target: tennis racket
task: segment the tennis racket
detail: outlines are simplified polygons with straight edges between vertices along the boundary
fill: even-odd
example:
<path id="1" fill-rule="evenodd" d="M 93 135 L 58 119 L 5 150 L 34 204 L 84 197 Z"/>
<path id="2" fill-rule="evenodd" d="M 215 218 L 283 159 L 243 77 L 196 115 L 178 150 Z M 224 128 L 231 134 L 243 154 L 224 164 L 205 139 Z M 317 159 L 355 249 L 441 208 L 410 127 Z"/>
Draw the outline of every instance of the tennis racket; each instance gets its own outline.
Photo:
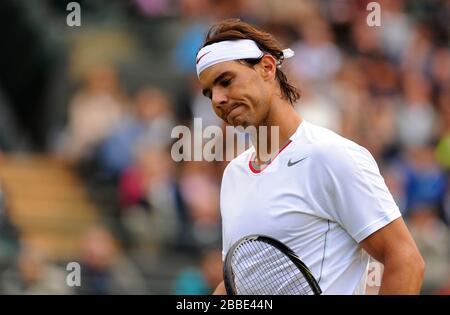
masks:
<path id="1" fill-rule="evenodd" d="M 239 240 L 231 247 L 226 256 L 223 269 L 225 287 L 228 295 L 320 295 L 322 292 L 317 282 L 308 268 L 293 251 L 289 247 L 277 240 L 268 236 L 260 235 L 249 235 Z"/>

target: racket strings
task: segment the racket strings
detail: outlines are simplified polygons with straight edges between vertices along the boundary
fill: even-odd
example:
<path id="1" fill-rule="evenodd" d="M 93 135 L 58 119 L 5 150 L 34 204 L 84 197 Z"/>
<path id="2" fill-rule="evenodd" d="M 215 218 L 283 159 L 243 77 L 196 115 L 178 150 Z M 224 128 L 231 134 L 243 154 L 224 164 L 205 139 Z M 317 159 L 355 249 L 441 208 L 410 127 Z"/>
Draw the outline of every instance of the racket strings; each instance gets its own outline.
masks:
<path id="1" fill-rule="evenodd" d="M 305 277 L 295 264 L 282 252 L 276 248 L 264 242 L 251 240 L 240 245 L 235 252 L 232 261 L 235 288 L 238 294 L 258 295 L 269 295 L 273 294 L 288 295 L 294 294 L 297 295 L 306 295 L 313 294 L 313 291 Z"/>
<path id="2" fill-rule="evenodd" d="M 248 244 L 250 245 L 240 248 L 242 256 L 238 259 L 242 264 L 240 272 L 238 272 L 238 277 L 236 278 L 238 291 L 243 294 L 248 293 L 256 293 L 263 294 L 267 292 L 276 292 L 281 290 L 277 286 L 277 282 L 281 282 L 275 277 L 275 271 L 268 269 L 277 265 L 277 261 L 272 261 L 272 266 L 270 264 L 266 264 L 267 261 L 259 259 L 253 260 L 251 258 L 257 258 L 257 255 L 262 254 L 266 254 L 267 249 L 260 250 L 250 243 Z M 254 291 L 248 291 L 251 287 Z M 261 282 L 264 277 L 265 281 Z M 244 281 L 240 281 L 241 279 L 245 279 Z M 282 289 L 280 293 L 284 293 Z M 239 270 L 239 267 L 234 269 Z M 265 284 L 262 287 L 261 283 Z"/>
<path id="3" fill-rule="evenodd" d="M 250 258 L 251 257 L 256 258 L 255 254 L 264 253 L 267 249 L 260 248 L 259 243 L 253 242 L 248 242 L 247 245 L 241 247 L 240 250 L 242 250 L 243 256 L 242 262 L 244 263 L 245 268 L 244 270 L 247 274 L 245 278 L 244 277 L 241 279 L 247 279 L 249 285 L 246 285 L 246 283 L 242 283 L 241 288 L 243 289 L 254 288 L 255 292 L 263 290 L 260 294 L 267 292 L 276 292 L 277 288 L 277 280 L 273 273 L 269 268 L 269 264 L 266 264 L 264 260 L 256 259 L 254 262 L 250 259 L 246 259 L 246 257 Z M 264 275 L 268 278 L 264 286 L 261 286 L 261 277 L 258 277 L 258 273 L 262 273 Z"/>

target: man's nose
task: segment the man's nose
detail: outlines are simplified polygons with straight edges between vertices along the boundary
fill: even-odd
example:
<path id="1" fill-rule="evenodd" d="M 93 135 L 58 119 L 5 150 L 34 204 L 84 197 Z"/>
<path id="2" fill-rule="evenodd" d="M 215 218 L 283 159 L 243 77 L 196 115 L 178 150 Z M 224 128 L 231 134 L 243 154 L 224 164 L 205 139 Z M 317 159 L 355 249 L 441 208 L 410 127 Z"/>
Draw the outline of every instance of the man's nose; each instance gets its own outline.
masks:
<path id="1" fill-rule="evenodd" d="M 224 90 L 218 89 L 217 89 L 213 91 L 212 100 L 213 105 L 217 107 L 221 107 L 226 104 L 227 104 L 228 100 L 228 97 Z"/>

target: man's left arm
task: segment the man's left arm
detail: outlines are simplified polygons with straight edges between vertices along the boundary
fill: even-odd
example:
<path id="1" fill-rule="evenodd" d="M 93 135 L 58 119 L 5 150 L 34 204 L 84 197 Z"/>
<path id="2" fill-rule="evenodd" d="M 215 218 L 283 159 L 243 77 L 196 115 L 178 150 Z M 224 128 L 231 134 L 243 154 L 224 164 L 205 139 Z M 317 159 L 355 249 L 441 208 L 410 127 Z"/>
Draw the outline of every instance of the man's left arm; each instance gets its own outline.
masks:
<path id="1" fill-rule="evenodd" d="M 384 271 L 379 294 L 419 294 L 421 289 L 425 268 L 425 264 L 423 259 L 417 248 L 415 243 L 406 226 L 402 218 L 400 217 L 375 232 L 360 242 L 360 245 L 375 259 L 384 264 Z"/>
<path id="2" fill-rule="evenodd" d="M 358 145 L 334 145 L 320 151 L 317 157 L 318 164 L 316 169 L 318 173 L 317 179 L 318 191 L 324 186 L 323 200 L 325 200 L 324 207 L 333 218 L 375 259 L 384 264 L 384 273 L 379 294 L 416 294 L 420 293 L 424 272 L 424 262 L 401 216 L 400 211 L 381 174 L 375 160 L 369 151 Z"/>

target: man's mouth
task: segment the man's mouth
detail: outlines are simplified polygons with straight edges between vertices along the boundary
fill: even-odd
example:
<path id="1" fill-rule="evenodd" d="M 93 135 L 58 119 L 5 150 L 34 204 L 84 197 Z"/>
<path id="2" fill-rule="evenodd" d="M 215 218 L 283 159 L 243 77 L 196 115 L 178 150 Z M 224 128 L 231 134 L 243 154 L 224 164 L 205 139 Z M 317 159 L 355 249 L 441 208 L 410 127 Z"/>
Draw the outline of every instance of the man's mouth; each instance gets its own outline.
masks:
<path id="1" fill-rule="evenodd" d="M 228 118 L 233 111 L 237 108 L 242 105 L 241 103 L 237 103 L 235 104 L 234 104 L 226 111 L 225 116 L 227 119 L 228 121 Z"/>

